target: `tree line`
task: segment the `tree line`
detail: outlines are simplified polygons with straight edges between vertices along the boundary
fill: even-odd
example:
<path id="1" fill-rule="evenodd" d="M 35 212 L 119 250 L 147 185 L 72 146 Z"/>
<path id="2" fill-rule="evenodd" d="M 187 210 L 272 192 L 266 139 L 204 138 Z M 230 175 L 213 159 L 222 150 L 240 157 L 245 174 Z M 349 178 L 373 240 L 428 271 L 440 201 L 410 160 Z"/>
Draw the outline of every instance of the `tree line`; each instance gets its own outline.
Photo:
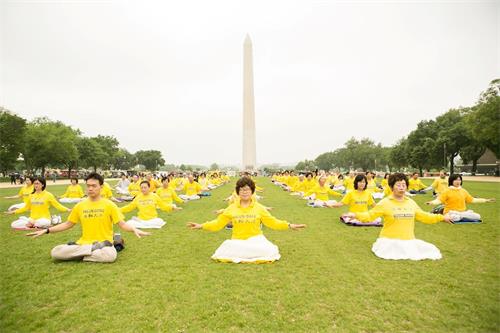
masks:
<path id="1" fill-rule="evenodd" d="M 500 79 L 494 79 L 486 90 L 482 92 L 475 105 L 468 107 L 461 107 L 452 109 L 432 120 L 424 120 L 418 123 L 416 128 L 391 147 L 384 147 L 367 138 L 359 140 L 352 138 L 346 142 L 342 148 L 321 154 L 313 160 L 305 160 L 300 162 L 295 166 L 295 170 L 308 170 L 321 169 L 325 170 L 338 169 L 387 170 L 391 171 L 409 167 L 417 169 L 422 173 L 426 170 L 445 168 L 453 173 L 455 168 L 454 161 L 459 154 L 464 163 L 472 163 L 472 173 L 477 172 L 477 161 L 489 148 L 496 156 L 500 156 Z"/>
<path id="2" fill-rule="evenodd" d="M 58 121 L 53 121 L 44 117 L 29 121 L 0 106 L 0 170 L 4 175 L 11 170 L 15 170 L 19 162 L 19 158 L 22 157 L 24 168 L 31 174 L 38 170 L 45 174 L 45 168 L 59 168 L 68 169 L 70 176 L 72 171 L 81 168 L 128 170 L 139 164 L 144 166 L 148 170 L 155 170 L 166 163 L 160 151 L 154 150 L 141 150 L 131 154 L 127 149 L 120 147 L 117 139 L 113 136 L 99 135 L 92 137 L 83 136 L 81 131 Z"/>

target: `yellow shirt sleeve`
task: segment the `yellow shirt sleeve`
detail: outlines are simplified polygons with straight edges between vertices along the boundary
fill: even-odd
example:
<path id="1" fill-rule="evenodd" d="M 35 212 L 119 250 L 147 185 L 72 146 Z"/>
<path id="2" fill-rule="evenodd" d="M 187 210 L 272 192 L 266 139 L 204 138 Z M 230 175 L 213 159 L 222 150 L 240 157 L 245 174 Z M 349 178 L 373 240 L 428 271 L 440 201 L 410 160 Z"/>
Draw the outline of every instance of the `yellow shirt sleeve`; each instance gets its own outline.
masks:
<path id="1" fill-rule="evenodd" d="M 120 208 L 119 209 L 121 213 L 125 213 L 130 212 L 137 208 L 137 196 L 132 202 L 127 205 Z"/>
<path id="2" fill-rule="evenodd" d="M 68 211 L 69 209 L 60 204 L 51 193 L 47 193 L 48 195 L 48 200 L 51 205 L 59 211 L 64 212 Z"/>
<path id="3" fill-rule="evenodd" d="M 285 230 L 289 228 L 289 223 L 283 220 L 280 220 L 271 215 L 263 206 L 259 206 L 259 213 L 261 216 L 261 220 L 264 225 L 272 229 L 279 230 Z"/>
<path id="4" fill-rule="evenodd" d="M 202 224 L 202 228 L 203 230 L 212 231 L 218 231 L 225 227 L 231 220 L 232 218 L 229 208 L 226 208 L 217 218 L 217 219 Z"/>

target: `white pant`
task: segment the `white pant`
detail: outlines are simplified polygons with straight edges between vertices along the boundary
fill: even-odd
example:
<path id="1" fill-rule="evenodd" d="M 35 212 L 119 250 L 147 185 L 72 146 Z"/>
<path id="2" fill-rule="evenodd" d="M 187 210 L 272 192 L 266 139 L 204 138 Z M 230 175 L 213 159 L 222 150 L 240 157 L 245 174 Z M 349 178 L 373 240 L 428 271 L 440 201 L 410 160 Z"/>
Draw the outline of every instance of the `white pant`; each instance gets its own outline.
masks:
<path id="1" fill-rule="evenodd" d="M 373 192 L 372 195 L 373 199 L 383 199 L 384 195 L 384 193 L 382 192 Z"/>
<path id="2" fill-rule="evenodd" d="M 330 200 L 324 201 L 316 199 L 317 200 L 315 200 L 309 203 L 314 207 L 325 207 L 330 206 L 336 203 L 336 201 L 334 200 Z"/>
<path id="3" fill-rule="evenodd" d="M 13 211 L 24 207 L 25 205 L 24 201 L 23 203 L 16 204 L 12 205 L 8 208 L 8 211 Z"/>
<path id="4" fill-rule="evenodd" d="M 235 239 L 225 240 L 214 253 L 211 258 L 218 261 L 238 263 L 251 263 L 272 262 L 280 259 L 280 255 L 278 247 L 270 242 L 262 235 L 258 235 L 245 240 Z"/>
<path id="5" fill-rule="evenodd" d="M 142 220 L 137 217 L 134 217 L 126 223 L 136 228 L 142 229 L 153 228 L 158 229 L 164 226 L 166 223 L 163 219 L 159 218 L 155 218 L 148 220 Z"/>
<path id="6" fill-rule="evenodd" d="M 476 213 L 475 212 L 471 210 L 463 211 L 455 211 L 451 210 L 447 213 L 449 213 L 453 222 L 457 222 L 464 218 L 472 220 L 480 220 L 481 218 L 480 214 Z"/>
<path id="7" fill-rule="evenodd" d="M 183 194 L 182 194 L 178 196 L 180 197 L 180 198 L 186 201 L 195 200 L 200 199 L 200 196 L 196 195 L 190 195 L 190 196 Z"/>
<path id="8" fill-rule="evenodd" d="M 117 193 L 123 195 L 130 195 L 130 192 L 129 194 L 128 189 L 123 189 L 119 187 L 117 187 L 115 188 Z"/>
<path id="9" fill-rule="evenodd" d="M 62 203 L 77 203 L 83 200 L 83 198 L 61 198 L 58 200 Z"/>
<path id="10" fill-rule="evenodd" d="M 31 219 L 25 216 L 21 216 L 18 220 L 16 220 L 11 223 L 11 227 L 15 229 L 25 229 L 27 225 Z M 40 228 L 47 228 L 51 226 L 51 222 L 50 219 L 44 218 L 39 218 L 41 219 L 33 220 L 34 224 L 35 227 Z"/>

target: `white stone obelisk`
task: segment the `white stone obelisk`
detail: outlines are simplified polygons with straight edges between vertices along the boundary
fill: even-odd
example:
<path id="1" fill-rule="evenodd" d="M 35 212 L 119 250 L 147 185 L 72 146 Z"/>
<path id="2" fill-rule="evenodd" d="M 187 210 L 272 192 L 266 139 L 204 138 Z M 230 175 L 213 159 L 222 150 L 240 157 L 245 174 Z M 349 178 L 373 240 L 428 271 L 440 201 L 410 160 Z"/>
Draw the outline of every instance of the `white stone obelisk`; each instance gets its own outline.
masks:
<path id="1" fill-rule="evenodd" d="M 253 77 L 253 67 L 252 42 L 249 35 L 247 34 L 244 42 L 243 51 L 244 51 L 243 58 L 243 170 L 256 170 L 256 146 L 255 123 L 254 100 Z"/>

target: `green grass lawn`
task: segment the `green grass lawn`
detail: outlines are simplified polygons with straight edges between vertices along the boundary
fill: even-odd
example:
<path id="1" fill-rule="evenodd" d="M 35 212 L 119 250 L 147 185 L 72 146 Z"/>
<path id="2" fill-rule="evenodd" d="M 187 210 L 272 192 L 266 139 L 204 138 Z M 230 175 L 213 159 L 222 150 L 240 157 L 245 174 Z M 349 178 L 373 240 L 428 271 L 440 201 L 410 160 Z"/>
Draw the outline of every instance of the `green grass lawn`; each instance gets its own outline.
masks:
<path id="1" fill-rule="evenodd" d="M 24 236 L 25 232 L 10 230 L 10 223 L 15 217 L 2 215 L 0 229 L 1 272 L 0 277 L 0 332 L 256 332 L 496 332 L 500 331 L 499 229 L 500 183 L 466 183 L 465 187 L 473 196 L 498 198 L 496 203 L 469 205 L 482 216 L 484 222 L 479 225 L 416 224 L 416 237 L 438 246 L 444 257 L 438 261 L 386 261 L 373 256 L 371 247 L 381 229 L 348 227 L 338 222 L 338 216 L 347 209 L 317 209 L 306 207 L 305 201 L 290 196 L 276 187 L 267 179 L 261 178 L 258 184 L 265 188 L 263 204 L 275 207 L 271 214 L 294 223 L 306 223 L 308 228 L 301 231 L 282 231 L 264 230 L 266 237 L 280 248 L 281 260 L 271 264 L 226 264 L 213 262 L 210 257 L 218 246 L 231 235 L 226 229 L 216 233 L 187 230 L 186 221 L 202 222 L 214 218 L 213 210 L 226 206 L 222 199 L 231 193 L 234 182 L 214 190 L 211 197 L 185 204 L 183 212 L 159 213 L 168 223 L 162 230 L 153 230 L 150 237 L 138 239 L 133 234 L 123 233 L 127 247 L 113 264 L 52 261 L 49 254 L 52 246 L 78 239 L 80 232 L 78 226 L 69 231 L 33 239 Z M 65 186 L 49 186 L 48 190 L 57 195 L 64 193 Z M 0 206 L 2 211 L 18 200 L 1 199 Z M 416 201 L 426 210 L 423 203 L 432 197 L 428 194 L 416 197 Z M 0 190 L 0 196 L 13 195 L 18 189 Z"/>

